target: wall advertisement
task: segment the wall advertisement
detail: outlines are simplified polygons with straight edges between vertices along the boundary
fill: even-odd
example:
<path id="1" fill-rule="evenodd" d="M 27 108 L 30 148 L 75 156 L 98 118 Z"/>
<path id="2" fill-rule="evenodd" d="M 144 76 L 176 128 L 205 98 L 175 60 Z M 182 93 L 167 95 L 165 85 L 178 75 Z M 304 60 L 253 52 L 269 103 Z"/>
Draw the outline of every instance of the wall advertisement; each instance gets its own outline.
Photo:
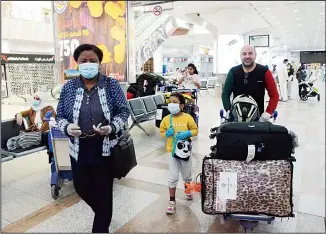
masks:
<path id="1" fill-rule="evenodd" d="M 56 59 L 57 67 L 60 72 L 60 84 L 67 80 L 73 78 L 79 75 L 77 68 L 77 64 L 74 60 L 73 55 L 75 49 L 81 44 L 87 43 L 96 45 L 102 50 L 104 55 L 101 67 L 101 72 L 116 79 L 120 82 L 127 82 L 127 58 L 126 35 L 126 13 L 127 5 L 126 1 L 53 1 L 55 29 Z"/>

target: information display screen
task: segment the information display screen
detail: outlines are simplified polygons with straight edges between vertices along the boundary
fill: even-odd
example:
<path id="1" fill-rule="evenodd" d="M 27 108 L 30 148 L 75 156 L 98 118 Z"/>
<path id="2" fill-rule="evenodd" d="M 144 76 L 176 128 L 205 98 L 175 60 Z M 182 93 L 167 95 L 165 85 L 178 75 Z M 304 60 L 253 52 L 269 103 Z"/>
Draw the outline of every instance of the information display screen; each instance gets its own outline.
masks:
<path id="1" fill-rule="evenodd" d="M 249 36 L 249 44 L 255 47 L 269 47 L 269 35 L 257 35 L 253 36 Z"/>

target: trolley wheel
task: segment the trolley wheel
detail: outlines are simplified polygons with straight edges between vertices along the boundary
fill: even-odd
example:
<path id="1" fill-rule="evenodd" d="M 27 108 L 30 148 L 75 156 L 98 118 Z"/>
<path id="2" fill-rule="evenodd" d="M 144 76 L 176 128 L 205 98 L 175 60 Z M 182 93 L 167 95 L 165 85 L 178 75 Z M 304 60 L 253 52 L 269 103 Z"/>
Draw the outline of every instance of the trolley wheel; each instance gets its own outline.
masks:
<path id="1" fill-rule="evenodd" d="M 319 103 L 320 100 L 320 94 L 317 94 L 317 99 Z"/>
<path id="2" fill-rule="evenodd" d="M 54 200 L 56 200 L 58 198 L 59 194 L 59 187 L 56 185 L 52 185 L 51 188 L 51 195 Z"/>

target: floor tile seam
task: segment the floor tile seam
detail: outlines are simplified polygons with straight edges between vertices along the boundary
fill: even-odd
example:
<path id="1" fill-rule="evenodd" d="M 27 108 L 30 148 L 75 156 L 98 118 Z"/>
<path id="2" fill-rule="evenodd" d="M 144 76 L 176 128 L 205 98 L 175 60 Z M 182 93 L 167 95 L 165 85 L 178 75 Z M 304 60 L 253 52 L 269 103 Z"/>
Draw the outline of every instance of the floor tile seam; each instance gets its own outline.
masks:
<path id="1" fill-rule="evenodd" d="M 52 217 L 60 213 L 66 209 L 73 206 L 78 203 L 81 199 L 76 193 L 77 192 L 73 192 L 73 193 L 66 196 L 43 207 L 35 211 L 30 214 L 25 216 L 14 222 L 11 222 L 10 224 L 3 228 L 3 231 L 10 232 L 25 232 L 31 229 Z M 56 210 L 54 210 L 58 208 L 60 209 Z M 69 204 L 64 204 L 64 203 L 68 203 Z"/>

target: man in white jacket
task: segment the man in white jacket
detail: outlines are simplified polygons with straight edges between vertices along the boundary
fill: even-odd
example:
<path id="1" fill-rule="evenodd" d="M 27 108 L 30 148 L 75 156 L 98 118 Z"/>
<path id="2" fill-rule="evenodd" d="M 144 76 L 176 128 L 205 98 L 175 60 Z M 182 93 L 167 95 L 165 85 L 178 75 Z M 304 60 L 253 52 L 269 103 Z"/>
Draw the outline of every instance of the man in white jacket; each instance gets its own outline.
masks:
<path id="1" fill-rule="evenodd" d="M 284 59 L 283 63 L 286 65 L 287 69 L 287 92 L 288 98 L 290 101 L 291 97 L 291 92 L 293 84 L 294 74 L 294 70 L 293 65 L 287 60 L 289 59 Z"/>

